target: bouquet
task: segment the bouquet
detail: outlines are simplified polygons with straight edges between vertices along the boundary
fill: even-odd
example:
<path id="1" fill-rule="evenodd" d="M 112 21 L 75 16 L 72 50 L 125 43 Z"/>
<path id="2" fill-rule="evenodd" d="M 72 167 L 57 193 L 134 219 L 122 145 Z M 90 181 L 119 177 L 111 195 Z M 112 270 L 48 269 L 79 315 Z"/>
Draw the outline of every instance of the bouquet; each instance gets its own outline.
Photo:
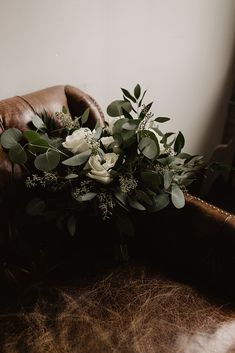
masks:
<path id="1" fill-rule="evenodd" d="M 27 205 L 27 212 L 33 216 L 40 216 L 55 220 L 59 227 L 65 225 L 71 235 L 75 235 L 82 215 L 91 214 L 103 221 L 114 219 L 120 233 L 127 233 L 131 230 L 129 214 L 134 210 L 138 212 L 157 212 L 165 208 L 170 204 L 177 208 L 183 208 L 185 203 L 184 193 L 203 166 L 203 157 L 198 155 L 193 156 L 182 152 L 185 142 L 182 132 L 165 132 L 161 127 L 170 119 L 166 117 L 155 117 L 151 110 L 152 103 L 144 104 L 146 92 L 137 83 L 132 94 L 122 87 L 122 98 L 114 101 L 107 106 L 107 116 L 102 124 L 98 122 L 92 131 L 89 127 L 89 108 L 85 110 L 81 116 L 72 117 L 66 107 L 61 107 L 61 111 L 50 116 L 45 112 L 41 115 L 34 115 L 27 129 L 23 131 L 13 127 L 6 130 L 2 133 L 0 142 L 12 163 L 23 165 L 27 171 L 24 182 L 27 190 L 31 190 L 32 198 Z"/>

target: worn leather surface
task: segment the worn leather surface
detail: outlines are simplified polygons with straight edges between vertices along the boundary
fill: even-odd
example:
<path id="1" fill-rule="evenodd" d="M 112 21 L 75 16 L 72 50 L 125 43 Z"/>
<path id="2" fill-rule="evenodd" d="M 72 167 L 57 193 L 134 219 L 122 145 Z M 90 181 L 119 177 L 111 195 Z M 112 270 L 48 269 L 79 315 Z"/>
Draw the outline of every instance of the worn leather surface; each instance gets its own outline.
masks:
<path id="1" fill-rule="evenodd" d="M 27 124 L 35 113 L 42 114 L 45 110 L 48 114 L 52 114 L 61 110 L 63 106 L 67 107 L 73 116 L 79 116 L 84 112 L 86 108 L 90 107 L 90 113 L 88 123 L 89 127 L 93 128 L 98 120 L 102 125 L 103 119 L 103 114 L 96 101 L 87 94 L 78 88 L 68 85 L 64 86 L 61 85 L 52 87 L 20 96 L 10 98 L 0 101 L 0 116 L 2 119 L 2 127 L 0 124 L 0 132 L 10 127 L 16 127 L 21 130 L 26 129 Z M 14 180 L 20 179 L 21 176 L 24 171 L 23 167 L 17 166 L 13 167 L 6 157 L 4 151 L 0 147 L 0 171 L 1 175 L 0 180 L 0 190 L 2 190 Z"/>
<path id="2" fill-rule="evenodd" d="M 158 213 L 149 215 L 138 212 L 133 217 L 136 233 L 136 237 L 129 240 L 131 254 L 137 263 L 148 265 L 150 271 L 167 274 L 178 283 L 183 282 L 197 288 L 200 292 L 210 294 L 214 299 L 223 298 L 224 302 L 235 303 L 235 216 L 204 201 L 194 196 L 186 194 L 186 207 L 180 210 L 169 208 Z M 10 201 L 8 205 L 4 204 L 0 205 L 1 212 L 0 249 L 0 278 L 1 284 L 15 276 L 16 282 L 13 281 L 12 290 L 22 290 L 22 284 L 27 285 L 29 276 L 24 270 L 41 263 L 37 250 L 44 251 L 43 255 L 45 260 L 44 267 L 48 260 L 51 267 L 54 261 L 60 260 L 60 255 L 64 248 L 64 237 L 59 234 L 53 234 L 51 228 L 42 234 L 43 226 L 39 222 L 32 225 L 32 231 L 27 238 L 22 232 L 21 239 L 9 225 L 12 220 L 13 214 Z M 80 115 L 88 105 L 91 109 L 90 126 L 94 126 L 95 122 L 103 119 L 103 115 L 97 103 L 88 95 L 77 88 L 69 86 L 56 86 L 19 97 L 14 97 L 0 102 L 0 113 L 3 119 L 3 129 L 11 126 L 24 128 L 34 112 L 41 113 L 44 109 L 50 112 L 58 111 L 63 104 L 68 107 L 73 115 Z M 86 271 L 89 265 L 96 273 L 105 263 L 100 240 L 97 236 L 97 230 L 94 226 L 92 239 L 88 237 L 84 244 L 84 248 L 74 240 L 69 240 L 69 246 L 73 248 L 73 256 L 67 263 L 63 263 L 48 275 L 49 279 L 67 277 L 73 270 L 75 278 L 77 272 Z M 189 313 L 184 325 L 175 319 L 175 325 L 172 329 L 171 334 L 182 329 L 184 332 L 182 345 L 186 348 L 179 352 L 202 352 L 190 346 L 194 339 L 199 341 L 201 347 L 201 337 L 195 336 L 200 331 L 200 323 L 206 320 L 208 307 L 211 303 L 202 299 L 199 310 L 190 312 L 191 303 L 187 309 Z M 7 160 L 4 152 L 0 149 L 0 186 L 2 190 L 11 182 L 12 188 L 16 183 L 16 176 L 20 177 L 22 170 L 18 167 L 14 172 L 14 179 L 11 165 Z M 177 305 L 174 310 L 174 317 L 179 319 L 183 315 L 181 310 L 188 298 L 187 291 L 183 285 L 179 284 L 183 294 L 176 296 Z M 217 326 L 208 319 L 207 332 L 216 332 Z M 190 329 L 190 319 L 193 313 L 195 322 L 199 323 L 195 330 Z M 209 316 L 221 309 L 219 304 L 213 303 L 213 310 L 208 311 Z M 234 318 L 234 312 L 232 308 L 226 315 L 226 322 Z M 166 289 L 170 289 L 167 281 L 163 281 L 160 295 Z M 19 252 L 23 242 L 23 238 L 27 246 L 19 257 Z M 162 323 L 167 318 L 164 310 L 161 314 Z M 224 320 L 218 319 L 218 331 Z M 233 346 L 235 339 L 235 333 L 233 341 L 229 340 L 229 347 Z M 192 304 L 197 292 L 196 288 L 192 296 Z M 129 299 L 134 302 L 136 298 L 133 294 Z M 159 338 L 159 348 L 163 341 Z M 207 352 L 218 352 L 215 349 Z M 42 236 L 38 237 L 37 231 Z M 45 274 L 47 269 L 43 267 Z M 38 274 L 36 269 L 34 273 Z"/>

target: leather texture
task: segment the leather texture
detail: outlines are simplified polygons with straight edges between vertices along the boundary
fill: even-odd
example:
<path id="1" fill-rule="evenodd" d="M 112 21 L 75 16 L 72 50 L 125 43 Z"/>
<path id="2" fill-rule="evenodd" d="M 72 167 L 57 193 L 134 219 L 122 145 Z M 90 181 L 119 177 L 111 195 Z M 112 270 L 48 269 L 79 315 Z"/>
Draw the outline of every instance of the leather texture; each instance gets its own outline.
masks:
<path id="1" fill-rule="evenodd" d="M 17 96 L 0 101 L 0 115 L 2 122 L 0 126 L 0 132 L 10 127 L 16 127 L 22 130 L 26 129 L 27 124 L 31 121 L 33 115 L 38 114 L 42 114 L 45 110 L 49 115 L 62 110 L 63 105 L 68 108 L 72 116 L 80 116 L 86 108 L 90 107 L 90 113 L 88 122 L 88 126 L 93 128 L 98 120 L 103 125 L 104 117 L 102 111 L 94 99 L 78 88 L 68 85 L 58 85 L 20 96 Z M 23 167 L 17 166 L 12 166 L 1 147 L 0 152 L 0 171 L 1 175 L 0 180 L 0 190 L 4 190 L 5 187 L 10 185 L 12 181 L 19 179 L 24 171 Z"/>
<path id="2" fill-rule="evenodd" d="M 222 284 L 226 292 L 232 287 L 232 294 L 235 299 L 235 284 L 231 283 L 231 277 L 234 273 L 235 263 L 234 249 L 235 245 L 235 216 L 208 203 L 190 194 L 186 194 L 186 205 L 182 210 L 168 209 L 163 212 L 149 216 L 138 215 L 135 220 L 139 241 L 139 250 L 134 244 L 133 251 L 138 256 L 146 247 L 146 256 L 158 259 L 159 265 L 176 274 L 189 279 L 195 278 L 200 284 L 200 281 L 219 289 Z M 87 125 L 93 128 L 97 120 L 104 123 L 104 115 L 95 100 L 87 94 L 76 87 L 60 85 L 48 88 L 21 96 L 14 97 L 0 101 L 0 114 L 2 118 L 2 130 L 12 126 L 24 129 L 34 113 L 42 113 L 45 109 L 49 114 L 60 110 L 62 106 L 67 106 L 72 115 L 79 115 L 89 106 L 91 114 Z M 3 150 L 0 150 L 0 188 L 2 192 L 9 186 L 14 189 L 15 184 L 25 170 L 18 166 L 13 169 L 11 164 L 6 157 Z M 146 224 L 150 226 L 146 233 Z M 12 213 L 9 208 L 8 214 Z M 7 221 L 4 227 L 7 228 Z"/>

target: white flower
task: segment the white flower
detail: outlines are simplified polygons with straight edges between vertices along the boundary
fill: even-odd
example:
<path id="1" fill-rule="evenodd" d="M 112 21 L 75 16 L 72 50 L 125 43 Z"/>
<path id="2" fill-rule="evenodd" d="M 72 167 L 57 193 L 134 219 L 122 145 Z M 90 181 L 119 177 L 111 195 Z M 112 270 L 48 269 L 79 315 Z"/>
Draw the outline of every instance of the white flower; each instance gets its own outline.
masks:
<path id="1" fill-rule="evenodd" d="M 108 124 L 108 126 L 106 128 L 107 132 L 112 135 L 113 134 L 113 130 L 114 124 L 120 119 L 124 117 L 111 117 L 107 116 L 105 119 L 105 120 Z"/>
<path id="2" fill-rule="evenodd" d="M 114 142 L 114 138 L 112 136 L 108 136 L 106 137 L 102 137 L 100 140 L 105 148 L 107 149 L 110 144 Z"/>
<path id="3" fill-rule="evenodd" d="M 115 142 L 114 138 L 112 136 L 108 136 L 106 137 L 102 137 L 101 140 L 102 143 L 106 149 L 114 142 Z M 117 143 L 112 146 L 112 148 L 113 152 L 117 154 L 120 154 L 121 152 L 121 150 L 118 144 Z"/>
<path id="4" fill-rule="evenodd" d="M 91 146 L 89 142 L 92 136 L 92 133 L 90 129 L 88 128 L 81 128 L 79 129 L 74 131 L 71 135 L 67 136 L 65 142 L 62 143 L 64 147 L 68 149 L 75 154 L 76 154 L 87 151 Z"/>
<path id="5" fill-rule="evenodd" d="M 85 169 L 90 168 L 90 170 L 87 175 L 89 177 L 96 180 L 102 182 L 100 183 L 106 184 L 110 183 L 112 180 L 112 178 L 109 171 L 115 164 L 118 158 L 118 155 L 114 153 L 105 153 L 103 157 L 103 161 L 100 155 L 92 155 L 89 159 Z M 101 162 L 106 161 L 103 163 Z"/>

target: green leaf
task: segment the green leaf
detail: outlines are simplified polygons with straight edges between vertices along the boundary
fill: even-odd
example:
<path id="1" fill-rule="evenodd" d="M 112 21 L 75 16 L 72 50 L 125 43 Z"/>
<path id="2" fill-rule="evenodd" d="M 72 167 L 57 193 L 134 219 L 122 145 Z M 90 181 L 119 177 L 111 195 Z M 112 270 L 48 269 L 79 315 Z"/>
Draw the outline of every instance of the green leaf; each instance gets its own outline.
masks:
<path id="1" fill-rule="evenodd" d="M 174 206 L 179 209 L 180 208 L 184 207 L 185 203 L 185 199 L 184 195 L 182 191 L 177 184 L 173 184 L 172 186 L 171 195 L 171 199 Z"/>
<path id="2" fill-rule="evenodd" d="M 185 140 L 183 134 L 180 132 L 179 132 L 176 138 L 174 145 L 174 149 L 175 153 L 178 153 L 176 154 L 180 153 L 185 144 Z"/>
<path id="3" fill-rule="evenodd" d="M 167 133 L 165 133 L 162 138 L 160 142 L 164 145 L 166 145 L 167 141 L 167 139 L 171 136 L 175 134 L 171 132 Z"/>
<path id="4" fill-rule="evenodd" d="M 137 100 L 139 99 L 141 92 L 141 88 L 139 84 L 137 84 L 134 89 L 134 95 Z"/>
<path id="5" fill-rule="evenodd" d="M 13 163 L 20 164 L 24 164 L 27 160 L 27 155 L 25 151 L 22 146 L 19 143 L 13 147 L 9 150 L 9 158 Z"/>
<path id="6" fill-rule="evenodd" d="M 140 119 L 142 120 L 146 115 L 149 111 L 150 110 L 153 103 L 152 101 L 151 103 L 150 103 L 143 108 L 140 113 L 139 118 Z"/>
<path id="7" fill-rule="evenodd" d="M 74 236 L 76 232 L 76 229 L 77 221 L 74 215 L 71 215 L 67 220 L 67 227 L 68 231 L 71 236 Z"/>
<path id="8" fill-rule="evenodd" d="M 69 179 L 67 180 L 78 178 L 78 174 L 72 173 L 70 175 L 69 173 L 66 177 L 65 175 L 65 179 Z"/>
<path id="9" fill-rule="evenodd" d="M 152 127 L 151 129 L 155 131 L 159 136 L 163 137 L 165 135 L 160 131 L 162 130 L 160 130 L 156 127 Z"/>
<path id="10" fill-rule="evenodd" d="M 99 138 L 100 138 L 103 131 L 103 128 L 101 127 L 97 127 L 93 136 L 97 141 Z"/>
<path id="11" fill-rule="evenodd" d="M 152 201 L 152 200 L 147 193 L 142 190 L 136 190 L 135 193 L 138 201 L 140 201 L 140 203 L 143 203 L 149 206 L 151 206 L 153 202 Z"/>
<path id="12" fill-rule="evenodd" d="M 62 112 L 65 114 L 69 113 L 68 112 L 68 110 L 66 106 L 63 106 L 62 108 Z"/>
<path id="13" fill-rule="evenodd" d="M 78 197 L 77 200 L 79 201 L 83 201 L 81 202 L 85 201 L 89 201 L 93 199 L 98 194 L 93 192 L 89 192 L 85 194 Z"/>
<path id="14" fill-rule="evenodd" d="M 109 104 L 109 105 L 107 108 L 107 112 L 109 116 L 113 117 L 117 117 L 123 115 L 123 109 L 129 113 L 132 109 L 131 103 L 127 101 L 121 100 L 116 100 Z"/>
<path id="15" fill-rule="evenodd" d="M 163 175 L 164 183 L 164 187 L 166 190 L 170 187 L 172 180 L 173 176 L 173 172 L 169 170 L 165 170 Z"/>
<path id="16" fill-rule="evenodd" d="M 154 120 L 160 123 L 163 123 L 170 120 L 170 118 L 166 117 L 158 117 L 155 119 Z"/>
<path id="17" fill-rule="evenodd" d="M 46 207 L 45 201 L 40 199 L 41 198 L 34 198 L 27 204 L 26 208 L 26 212 L 31 215 L 33 216 L 42 215 Z"/>
<path id="18" fill-rule="evenodd" d="M 122 106 L 122 109 L 124 117 L 130 120 L 134 119 L 133 118 L 130 113 L 128 113 Z"/>
<path id="19" fill-rule="evenodd" d="M 60 153 L 56 151 L 52 150 L 49 150 L 44 153 L 37 156 L 34 161 L 34 164 L 37 169 L 44 171 L 48 171 L 53 169 L 56 168 L 60 161 Z"/>
<path id="20" fill-rule="evenodd" d="M 136 129 L 140 122 L 138 119 L 134 119 L 136 120 L 131 120 L 127 122 L 125 122 L 122 126 L 123 129 L 128 130 L 136 130 Z"/>
<path id="21" fill-rule="evenodd" d="M 19 129 L 15 128 L 9 128 L 2 133 L 1 138 L 1 143 L 3 147 L 9 149 L 17 145 L 19 141 L 20 141 L 22 137 L 22 133 Z"/>
<path id="22" fill-rule="evenodd" d="M 126 205 L 127 193 L 125 193 L 120 190 L 119 190 L 114 193 L 114 194 L 117 200 L 119 201 L 124 205 Z"/>
<path id="23" fill-rule="evenodd" d="M 37 115 L 34 115 L 32 118 L 32 122 L 35 127 L 39 130 L 43 130 L 42 131 L 46 129 L 46 126 L 42 119 Z"/>
<path id="24" fill-rule="evenodd" d="M 136 101 L 135 97 L 132 96 L 129 91 L 123 88 L 121 88 L 122 91 L 124 95 L 128 98 L 133 102 L 136 103 Z"/>
<path id="25" fill-rule="evenodd" d="M 117 134 L 122 133 L 123 125 L 127 122 L 129 122 L 129 119 L 123 118 L 122 118 L 118 120 L 114 123 L 113 128 L 113 135 Z"/>
<path id="26" fill-rule="evenodd" d="M 139 108 L 142 104 L 144 98 L 147 91 L 148 90 L 145 90 L 139 103 L 138 102 L 138 106 Z"/>
<path id="27" fill-rule="evenodd" d="M 88 119 L 90 110 L 88 107 L 84 112 L 81 117 L 82 125 L 86 123 Z"/>
<path id="28" fill-rule="evenodd" d="M 62 164 L 70 166 L 78 166 L 83 164 L 87 161 L 91 154 L 91 150 L 90 149 L 86 151 L 69 158 L 63 161 Z"/>
<path id="29" fill-rule="evenodd" d="M 146 207 L 145 207 L 139 202 L 133 198 L 129 196 L 128 195 L 127 200 L 128 202 L 131 207 L 142 211 L 146 210 Z"/>
<path id="30" fill-rule="evenodd" d="M 143 155 L 149 159 L 153 160 L 155 158 L 159 155 L 159 152 L 160 150 L 158 142 L 156 143 L 157 142 L 153 139 L 149 137 L 145 137 L 141 139 L 138 145 L 139 150 L 140 150 Z"/>
<path id="31" fill-rule="evenodd" d="M 154 203 L 153 211 L 159 211 L 167 207 L 170 201 L 169 196 L 169 195 L 165 193 L 157 195 L 158 196 L 153 197 Z"/>
<path id="32" fill-rule="evenodd" d="M 152 171 L 143 171 L 145 172 L 141 172 L 141 178 L 144 183 L 151 189 L 157 192 L 159 192 L 159 190 L 161 182 L 161 178 L 159 174 L 159 173 Z"/>
<path id="33" fill-rule="evenodd" d="M 46 139 L 42 138 L 42 136 L 38 133 L 36 131 L 30 130 L 28 130 L 23 132 L 23 136 L 27 139 L 30 144 L 30 148 L 28 149 L 34 153 L 41 153 L 46 151 L 50 146 L 50 145 Z"/>

